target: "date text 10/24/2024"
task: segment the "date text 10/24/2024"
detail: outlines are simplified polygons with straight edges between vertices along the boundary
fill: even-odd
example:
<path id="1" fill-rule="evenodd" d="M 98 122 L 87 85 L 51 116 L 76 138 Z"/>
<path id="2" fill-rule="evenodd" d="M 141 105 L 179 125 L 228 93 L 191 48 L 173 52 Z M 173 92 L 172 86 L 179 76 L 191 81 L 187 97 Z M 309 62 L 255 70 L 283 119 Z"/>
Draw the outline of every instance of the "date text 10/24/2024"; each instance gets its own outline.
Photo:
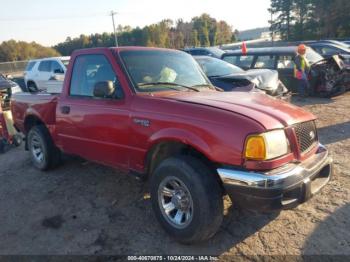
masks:
<path id="1" fill-rule="evenodd" d="M 202 255 L 196 256 L 178 256 L 174 255 L 172 256 L 129 256 L 127 257 L 128 261 L 217 261 L 219 257 Z"/>

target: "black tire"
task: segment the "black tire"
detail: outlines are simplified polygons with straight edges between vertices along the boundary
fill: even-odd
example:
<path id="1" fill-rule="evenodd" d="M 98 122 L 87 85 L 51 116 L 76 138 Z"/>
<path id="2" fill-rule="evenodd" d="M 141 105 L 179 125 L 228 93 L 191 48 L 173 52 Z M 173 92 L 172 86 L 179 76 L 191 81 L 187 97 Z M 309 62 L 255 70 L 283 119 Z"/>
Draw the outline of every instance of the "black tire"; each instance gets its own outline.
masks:
<path id="1" fill-rule="evenodd" d="M 61 153 L 59 149 L 54 145 L 50 135 L 46 127 L 42 125 L 38 125 L 31 128 L 29 132 L 27 137 L 28 141 L 28 146 L 34 166 L 41 170 L 47 170 L 56 167 L 61 161 Z M 39 148 L 39 146 L 42 154 L 42 159 L 35 154 L 34 150 Z"/>
<path id="2" fill-rule="evenodd" d="M 212 170 L 196 158 L 188 156 L 180 156 L 166 159 L 158 166 L 152 175 L 151 180 L 151 199 L 153 209 L 158 220 L 167 233 L 178 241 L 185 244 L 190 244 L 204 241 L 212 237 L 218 231 L 223 219 L 223 191 L 221 186 L 215 176 Z M 191 195 L 193 206 L 191 219 L 188 225 L 183 228 L 178 228 L 171 223 L 164 213 L 158 191 L 164 181 L 170 177 L 174 177 L 183 183 L 186 187 Z"/>
<path id="3" fill-rule="evenodd" d="M 27 84 L 27 88 L 28 92 L 34 92 L 34 93 L 38 91 L 38 89 L 35 83 L 33 82 L 28 82 Z"/>

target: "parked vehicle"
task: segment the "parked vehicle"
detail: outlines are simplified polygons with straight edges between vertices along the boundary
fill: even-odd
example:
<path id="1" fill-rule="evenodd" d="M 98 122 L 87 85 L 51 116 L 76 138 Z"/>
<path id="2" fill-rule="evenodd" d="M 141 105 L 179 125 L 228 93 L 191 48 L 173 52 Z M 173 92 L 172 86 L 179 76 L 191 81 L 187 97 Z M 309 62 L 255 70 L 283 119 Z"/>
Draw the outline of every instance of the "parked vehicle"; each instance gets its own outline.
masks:
<path id="1" fill-rule="evenodd" d="M 140 47 L 122 47 L 79 50 L 74 52 L 65 79 L 62 93 L 58 95 L 43 93 L 14 95 L 11 105 L 16 128 L 26 135 L 26 147 L 29 151 L 34 165 L 39 169 L 46 170 L 60 163 L 61 152 L 77 155 L 89 160 L 114 167 L 150 179 L 150 190 L 152 206 L 159 222 L 170 235 L 181 242 L 190 243 L 206 240 L 217 232 L 223 219 L 223 194 L 230 194 L 234 204 L 247 208 L 267 210 L 294 207 L 307 200 L 325 186 L 331 177 L 332 161 L 326 149 L 319 143 L 315 123 L 315 116 L 303 109 L 260 93 L 234 92 L 220 92 L 213 87 L 193 58 L 184 52 L 174 50 Z"/>
<path id="2" fill-rule="evenodd" d="M 11 93 L 12 92 L 17 93 L 22 91 L 22 90 L 18 84 L 16 82 L 12 81 L 12 76 L 10 75 L 4 76 L 6 75 L 0 74 L 0 90 L 9 90 L 10 95 Z"/>
<path id="3" fill-rule="evenodd" d="M 312 48 L 314 50 L 325 58 L 330 58 L 335 55 L 341 55 L 345 60 L 348 64 L 350 61 L 350 50 L 347 45 L 337 41 L 328 40 L 325 40 L 321 41 L 314 41 L 308 42 L 307 40 L 306 44 Z"/>
<path id="4" fill-rule="evenodd" d="M 279 79 L 277 71 L 266 69 L 254 69 L 246 71 L 238 67 L 219 59 L 205 56 L 194 56 L 195 59 L 201 67 L 213 85 L 217 87 L 221 88 L 225 91 L 251 91 L 256 90 L 254 87 L 269 95 L 285 100 L 289 100 L 290 96 L 288 90 Z"/>
<path id="5" fill-rule="evenodd" d="M 294 60 L 297 48 L 296 46 L 291 46 L 287 47 L 255 48 L 248 48 L 248 52 L 244 55 L 241 50 L 227 51 L 222 58 L 225 61 L 246 69 L 273 69 L 278 71 L 281 80 L 289 90 L 294 92 L 297 90 L 294 78 Z M 310 95 L 316 95 L 326 97 L 330 97 L 341 93 L 350 88 L 350 76 L 349 67 L 345 65 L 339 57 L 335 56 L 325 59 L 310 48 L 307 48 L 306 57 L 312 67 L 309 74 L 310 86 Z"/>
<path id="6" fill-rule="evenodd" d="M 35 92 L 39 90 L 44 90 L 50 93 L 60 93 L 62 89 L 63 82 L 68 63 L 70 58 L 68 57 L 53 57 L 51 58 L 38 59 L 29 61 L 24 73 L 24 78 L 27 89 L 30 92 Z"/>
<path id="7" fill-rule="evenodd" d="M 207 56 L 214 57 L 220 59 L 225 52 L 225 51 L 222 50 L 216 47 L 195 47 L 191 48 L 185 48 L 181 50 L 192 55 L 193 56 Z"/>
<path id="8" fill-rule="evenodd" d="M 12 115 L 10 109 L 10 100 L 12 95 L 16 93 L 22 92 L 21 88 L 15 83 L 8 79 L 4 75 L 0 74 L 0 153 L 4 153 L 9 146 L 12 145 L 18 146 L 21 144 L 22 138 L 15 129 L 13 125 Z"/>

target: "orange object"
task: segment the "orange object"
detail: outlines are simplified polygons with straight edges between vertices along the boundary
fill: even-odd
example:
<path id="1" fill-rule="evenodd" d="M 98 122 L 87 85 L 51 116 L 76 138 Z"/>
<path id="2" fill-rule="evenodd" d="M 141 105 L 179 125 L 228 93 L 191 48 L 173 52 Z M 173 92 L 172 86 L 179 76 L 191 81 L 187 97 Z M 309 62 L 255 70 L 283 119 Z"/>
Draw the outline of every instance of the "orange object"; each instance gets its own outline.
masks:
<path id="1" fill-rule="evenodd" d="M 298 47 L 297 52 L 302 55 L 305 54 L 306 50 L 306 46 L 304 44 L 300 44 Z"/>
<path id="2" fill-rule="evenodd" d="M 247 159 L 260 160 L 265 160 L 266 156 L 266 147 L 264 137 L 259 135 L 253 135 L 248 138 L 246 144 L 245 156 Z"/>
<path id="3" fill-rule="evenodd" d="M 247 53 L 247 47 L 245 42 L 243 42 L 242 45 L 242 51 L 243 55 L 246 55 Z"/>

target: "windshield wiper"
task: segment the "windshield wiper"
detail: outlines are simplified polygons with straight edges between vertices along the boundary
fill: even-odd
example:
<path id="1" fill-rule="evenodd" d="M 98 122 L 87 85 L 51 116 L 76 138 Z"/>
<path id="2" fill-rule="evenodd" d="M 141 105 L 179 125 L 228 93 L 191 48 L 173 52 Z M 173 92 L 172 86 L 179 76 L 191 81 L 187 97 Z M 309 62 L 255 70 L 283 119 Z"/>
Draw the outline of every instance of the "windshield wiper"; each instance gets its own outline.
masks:
<path id="1" fill-rule="evenodd" d="M 197 87 L 208 87 L 210 89 L 223 92 L 224 90 L 215 86 L 208 84 L 200 84 L 192 86 L 192 88 Z"/>
<path id="2" fill-rule="evenodd" d="M 142 83 L 138 84 L 139 87 L 144 86 L 149 86 L 164 85 L 180 87 L 185 88 L 189 90 L 192 90 L 196 92 L 200 92 L 199 90 L 193 87 L 191 87 L 179 84 L 168 82 L 152 82 L 148 83 Z M 178 90 L 179 89 L 173 88 L 170 89 Z"/>

